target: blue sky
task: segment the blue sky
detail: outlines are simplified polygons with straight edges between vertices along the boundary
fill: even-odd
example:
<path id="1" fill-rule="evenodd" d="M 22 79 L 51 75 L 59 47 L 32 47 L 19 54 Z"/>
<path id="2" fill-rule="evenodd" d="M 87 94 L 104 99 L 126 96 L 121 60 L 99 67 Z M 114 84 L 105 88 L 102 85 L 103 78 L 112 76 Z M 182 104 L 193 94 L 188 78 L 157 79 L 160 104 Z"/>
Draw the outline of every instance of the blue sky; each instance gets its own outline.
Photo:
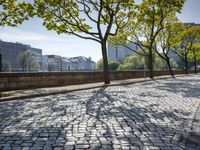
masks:
<path id="1" fill-rule="evenodd" d="M 33 47 L 40 48 L 43 50 L 43 54 L 54 54 L 63 56 L 68 57 L 81 56 L 92 57 L 93 61 L 98 61 L 101 57 L 101 52 L 100 45 L 94 41 L 81 39 L 77 37 L 70 35 L 58 35 L 53 31 L 47 31 L 45 27 L 42 26 L 42 20 L 38 18 L 33 18 L 32 20 L 26 21 L 21 25 L 17 27 L 13 28 L 14 27 L 8 27 L 0 28 L 0 39 L 11 42 L 18 42 L 31 45 Z M 185 5 L 181 14 L 178 14 L 179 19 L 183 21 L 184 22 L 191 22 L 200 23 L 200 0 L 187 0 L 187 1 Z"/>

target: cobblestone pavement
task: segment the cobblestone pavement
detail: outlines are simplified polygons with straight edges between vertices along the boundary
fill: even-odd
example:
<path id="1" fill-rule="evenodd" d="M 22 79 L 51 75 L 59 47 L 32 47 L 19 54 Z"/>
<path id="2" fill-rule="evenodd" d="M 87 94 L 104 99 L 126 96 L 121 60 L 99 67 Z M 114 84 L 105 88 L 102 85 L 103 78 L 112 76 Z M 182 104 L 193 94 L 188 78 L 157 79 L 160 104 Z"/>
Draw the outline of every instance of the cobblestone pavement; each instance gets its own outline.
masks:
<path id="1" fill-rule="evenodd" d="M 194 76 L 180 77 L 175 79 L 159 80 L 120 86 L 114 86 L 82 91 L 43 97 L 0 103 L 0 149 L 21 149 L 25 150 L 30 149 L 34 150 L 45 149 L 68 149 L 135 149 L 165 149 L 200 149 L 200 145 L 185 142 L 184 137 L 187 137 L 191 129 L 193 119 L 200 101 L 200 75 L 192 75 Z"/>

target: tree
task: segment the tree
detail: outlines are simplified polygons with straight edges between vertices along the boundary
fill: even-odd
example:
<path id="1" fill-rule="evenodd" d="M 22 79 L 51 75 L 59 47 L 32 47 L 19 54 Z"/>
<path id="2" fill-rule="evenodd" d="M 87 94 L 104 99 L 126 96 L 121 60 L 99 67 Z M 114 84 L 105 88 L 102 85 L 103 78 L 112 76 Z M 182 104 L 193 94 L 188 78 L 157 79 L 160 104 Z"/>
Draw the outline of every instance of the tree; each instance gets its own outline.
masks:
<path id="1" fill-rule="evenodd" d="M 138 35 L 135 35 L 136 42 L 140 44 L 141 46 L 146 48 L 148 51 L 147 55 L 149 60 L 149 64 L 148 66 L 150 73 L 150 78 L 153 78 L 153 65 L 154 67 L 153 60 L 153 51 L 154 47 L 156 44 L 156 39 L 158 35 L 164 28 L 164 24 L 168 18 L 168 16 L 175 16 L 175 13 L 180 12 L 180 11 L 183 6 L 185 1 L 183 0 L 173 1 L 173 2 L 170 0 L 143 0 L 143 2 L 139 7 L 139 14 L 138 20 L 137 22 L 139 26 L 138 28 L 140 31 L 139 30 L 139 35 L 141 34 L 145 39 L 143 43 L 139 38 Z"/>
<path id="2" fill-rule="evenodd" d="M 24 2 L 18 3 L 17 4 L 17 0 L 0 0 L 0 8 L 1 6 L 0 13 L 0 27 L 9 26 L 15 26 L 22 23 L 24 20 L 28 20 L 29 18 L 30 17 L 34 15 L 33 10 L 33 9 L 32 5 Z M 2 70 L 2 54 L 0 50 L 0 73 Z"/>
<path id="3" fill-rule="evenodd" d="M 114 71 L 118 70 L 118 68 L 120 65 L 120 63 L 116 61 L 109 61 L 109 70 L 113 70 Z"/>
<path id="4" fill-rule="evenodd" d="M 178 35 L 183 31 L 184 27 L 183 23 L 178 20 L 175 16 L 169 16 L 165 23 L 164 23 L 163 27 L 164 27 L 162 31 L 158 34 L 157 41 L 158 41 L 155 48 L 155 51 L 160 57 L 161 58 L 166 61 L 167 66 L 172 77 L 174 76 L 173 69 L 172 71 L 172 66 L 170 62 L 169 52 L 174 48 L 174 44 L 180 41 L 181 39 L 176 36 Z"/>
<path id="5" fill-rule="evenodd" d="M 147 59 L 144 57 L 140 55 L 136 54 L 132 56 L 128 56 L 123 60 L 123 64 L 120 64 L 118 68 L 118 70 L 122 71 L 137 70 L 141 70 L 145 69 L 146 64 L 148 64 L 148 59 Z M 153 59 L 155 66 L 154 64 L 154 69 L 158 70 L 162 69 L 166 69 L 166 63 L 163 59 L 159 57 L 160 56 L 155 54 L 157 53 L 153 53 Z M 170 58 L 170 63 L 172 67 L 173 68 L 177 68 L 178 66 L 176 62 L 171 59 Z"/>
<path id="6" fill-rule="evenodd" d="M 196 33 L 193 34 L 193 38 L 195 38 L 194 41 L 194 43 L 191 49 L 193 57 L 194 65 L 195 73 L 197 73 L 197 60 L 199 59 L 200 49 L 200 26 L 196 26 L 194 28 L 194 32 Z M 190 57 L 189 58 L 190 60 Z"/>
<path id="7" fill-rule="evenodd" d="M 25 52 L 20 53 L 18 57 L 18 61 L 22 68 L 22 71 L 31 71 L 33 69 L 39 69 L 40 67 L 39 63 L 36 61 L 36 58 L 34 54 L 28 51 L 23 51 Z"/>
<path id="8" fill-rule="evenodd" d="M 139 70 L 144 69 L 145 58 L 141 56 L 136 54 L 136 55 L 129 56 L 125 57 L 124 61 L 123 59 L 123 64 L 120 64 L 120 67 L 119 65 L 118 70 L 123 71 L 135 70 Z"/>
<path id="9" fill-rule="evenodd" d="M 101 60 L 97 61 L 96 65 L 96 69 L 101 70 L 103 70 L 103 59 L 99 59 Z"/>
<path id="10" fill-rule="evenodd" d="M 63 33 L 74 35 L 81 38 L 86 39 L 92 40 L 98 42 L 101 46 L 102 54 L 103 58 L 104 76 L 104 81 L 107 85 L 110 83 L 107 53 L 107 41 L 109 37 L 117 34 L 118 30 L 124 27 L 129 19 L 129 14 L 133 13 L 132 11 L 134 3 L 134 0 L 125 0 L 121 1 L 113 0 L 96 0 L 98 1 L 90 0 L 48 0 L 50 1 L 44 0 L 35 0 L 35 6 L 37 13 L 39 17 L 43 18 L 43 24 L 47 29 L 51 30 L 55 30 L 58 34 Z"/>
<path id="11" fill-rule="evenodd" d="M 169 0 L 143 0 L 141 4 L 138 5 L 137 10 L 137 14 L 136 19 L 132 19 L 129 23 L 124 30 L 121 30 L 118 35 L 118 40 L 123 39 L 127 41 L 132 42 L 136 44 L 144 51 L 144 55 L 148 57 L 148 66 L 150 74 L 150 78 L 153 78 L 153 65 L 154 67 L 153 58 L 153 49 L 155 48 L 156 42 L 156 38 L 158 35 L 163 29 L 163 25 L 166 19 L 170 16 L 176 15 L 177 12 L 180 12 L 184 4 L 185 0 L 179 0 L 175 1 Z"/>
<path id="12" fill-rule="evenodd" d="M 199 43 L 197 47 L 195 47 L 195 54 L 196 58 L 195 56 L 196 60 L 195 69 L 197 73 L 197 64 L 200 64 L 200 47 Z M 195 63 L 195 62 L 194 61 L 194 63 Z M 198 69 L 199 69 L 199 68 L 198 67 Z"/>
<path id="13" fill-rule="evenodd" d="M 193 44 L 192 49 L 191 47 L 191 51 L 188 56 L 188 59 L 191 63 L 191 61 L 194 62 L 194 69 L 196 74 L 197 72 L 197 63 L 200 59 L 200 45 L 199 41 L 200 39 L 198 39 L 198 42 Z"/>
<path id="14" fill-rule="evenodd" d="M 155 70 L 159 70 L 166 69 L 166 65 L 165 60 L 164 60 L 159 56 L 157 55 L 155 59 L 155 61 L 154 65 L 155 63 L 154 68 Z"/>
<path id="15" fill-rule="evenodd" d="M 121 64 L 118 69 L 120 71 L 127 71 L 134 70 L 135 66 L 134 64 L 129 62 L 130 63 Z"/>
<path id="16" fill-rule="evenodd" d="M 170 59 L 170 64 L 172 68 L 172 69 L 176 69 L 180 68 L 177 62 L 172 59 Z"/>
<path id="17" fill-rule="evenodd" d="M 124 63 L 127 64 L 132 63 L 133 64 L 133 68 L 131 69 L 135 70 L 142 69 L 144 65 L 143 63 L 145 62 L 142 61 L 142 57 L 141 57 L 137 55 L 132 55 L 134 56 L 129 56 L 124 59 Z"/>
<path id="18" fill-rule="evenodd" d="M 198 45 L 199 40 L 200 31 L 200 27 L 193 25 L 188 25 L 186 24 L 182 33 L 180 33 L 179 37 L 180 35 L 181 39 L 180 42 L 177 42 L 177 45 L 175 50 L 174 51 L 185 63 L 184 69 L 186 74 L 188 74 L 188 63 L 190 58 L 189 57 L 191 54 L 189 53 L 193 53 L 192 54 L 194 58 L 195 66 L 195 71 L 196 69 L 196 53 L 195 53 L 198 48 L 197 47 L 199 46 L 195 44 L 197 43 Z"/>
<path id="19" fill-rule="evenodd" d="M 108 62 L 109 66 L 109 70 L 117 70 L 120 64 L 120 62 L 115 61 L 111 60 Z M 99 59 L 101 60 L 97 61 L 96 65 L 96 69 L 101 70 L 103 69 L 103 59 Z"/>
<path id="20" fill-rule="evenodd" d="M 2 71 L 5 72 L 10 72 L 11 70 L 11 63 L 10 65 L 9 61 L 3 60 L 2 63 Z"/>

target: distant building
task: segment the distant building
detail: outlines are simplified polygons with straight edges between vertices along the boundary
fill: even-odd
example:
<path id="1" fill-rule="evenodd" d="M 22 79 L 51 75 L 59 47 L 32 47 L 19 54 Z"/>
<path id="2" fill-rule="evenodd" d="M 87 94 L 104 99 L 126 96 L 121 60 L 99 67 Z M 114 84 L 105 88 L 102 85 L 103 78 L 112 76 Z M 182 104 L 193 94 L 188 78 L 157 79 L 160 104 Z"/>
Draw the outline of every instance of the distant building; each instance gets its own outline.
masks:
<path id="1" fill-rule="evenodd" d="M 38 63 L 40 67 L 41 70 L 42 66 L 42 50 L 37 48 L 34 48 L 30 46 L 29 45 L 27 50 L 33 54 L 35 58 L 35 59 Z"/>
<path id="2" fill-rule="evenodd" d="M 42 64 L 42 50 L 40 49 L 34 48 L 29 45 L 21 44 L 22 43 L 17 43 L 7 42 L 0 40 L 0 50 L 2 53 L 2 60 L 5 61 L 9 62 L 11 66 L 11 71 L 15 72 L 22 71 L 22 65 L 20 64 L 18 59 L 19 59 L 20 54 L 25 53 L 27 51 L 31 52 L 34 56 L 35 57 L 35 61 L 40 65 Z M 34 71 L 36 71 L 40 70 L 40 68 L 39 68 Z"/>
<path id="3" fill-rule="evenodd" d="M 185 25 L 188 26 L 186 25 L 196 26 L 200 26 L 200 24 L 197 24 L 193 22 L 187 22 L 189 23 L 184 23 L 184 25 Z"/>
<path id="4" fill-rule="evenodd" d="M 48 70 L 48 56 L 44 55 L 42 55 L 42 66 L 41 70 L 44 72 L 47 72 Z"/>
<path id="5" fill-rule="evenodd" d="M 89 70 L 93 70 L 95 69 L 95 65 L 96 65 L 94 61 L 92 61 L 90 57 L 88 58 L 81 56 L 77 57 L 67 58 L 65 58 L 65 61 L 67 65 L 65 65 L 66 67 L 64 68 L 68 70 L 66 71 L 71 71 L 80 70 L 84 71 Z"/>
<path id="6" fill-rule="evenodd" d="M 79 71 L 94 70 L 96 65 L 97 64 L 93 61 L 92 61 L 90 57 L 88 58 L 82 56 L 76 57 L 72 57 L 70 58 L 66 57 L 62 57 L 58 55 L 43 55 L 42 58 L 42 71 Z"/>
<path id="7" fill-rule="evenodd" d="M 126 45 L 127 47 L 120 45 L 110 45 L 109 43 L 108 48 L 108 56 L 109 60 L 119 61 L 124 59 L 126 57 L 132 55 L 136 54 L 134 53 L 136 52 L 132 51 L 133 50 L 138 50 L 138 46 L 136 44 L 132 43 L 129 43 Z M 131 50 L 129 49 L 133 49 Z M 128 47 L 130 48 L 127 48 Z"/>
<path id="8" fill-rule="evenodd" d="M 90 70 L 95 70 L 96 68 L 96 64 L 93 60 L 91 63 L 91 67 L 92 69 Z"/>
<path id="9" fill-rule="evenodd" d="M 62 71 L 62 57 L 58 55 L 47 55 L 48 59 L 48 71 Z"/>
<path id="10" fill-rule="evenodd" d="M 180 60 L 179 56 L 172 51 L 169 51 L 168 56 L 169 57 L 178 64 Z"/>
<path id="11" fill-rule="evenodd" d="M 69 71 L 70 69 L 70 62 L 68 58 L 64 57 L 62 59 L 62 70 L 65 71 Z"/>

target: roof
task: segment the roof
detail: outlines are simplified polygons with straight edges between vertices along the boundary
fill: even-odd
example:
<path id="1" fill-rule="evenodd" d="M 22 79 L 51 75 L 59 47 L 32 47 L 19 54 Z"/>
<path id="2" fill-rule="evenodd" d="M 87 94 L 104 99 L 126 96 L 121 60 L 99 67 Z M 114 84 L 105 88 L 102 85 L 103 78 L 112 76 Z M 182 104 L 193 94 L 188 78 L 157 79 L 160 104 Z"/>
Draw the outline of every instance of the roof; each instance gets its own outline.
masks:
<path id="1" fill-rule="evenodd" d="M 86 61 L 84 62 L 88 61 L 92 61 L 91 60 L 90 56 L 89 58 L 87 58 L 83 56 L 79 56 L 77 57 L 73 57 L 69 58 L 65 57 L 63 59 L 64 61 L 68 61 L 70 63 L 80 63 L 82 61 Z"/>
<path id="2" fill-rule="evenodd" d="M 189 23 L 184 23 L 184 25 L 189 25 L 196 26 L 200 26 L 200 24 L 197 24 L 193 22 L 187 22 Z"/>

